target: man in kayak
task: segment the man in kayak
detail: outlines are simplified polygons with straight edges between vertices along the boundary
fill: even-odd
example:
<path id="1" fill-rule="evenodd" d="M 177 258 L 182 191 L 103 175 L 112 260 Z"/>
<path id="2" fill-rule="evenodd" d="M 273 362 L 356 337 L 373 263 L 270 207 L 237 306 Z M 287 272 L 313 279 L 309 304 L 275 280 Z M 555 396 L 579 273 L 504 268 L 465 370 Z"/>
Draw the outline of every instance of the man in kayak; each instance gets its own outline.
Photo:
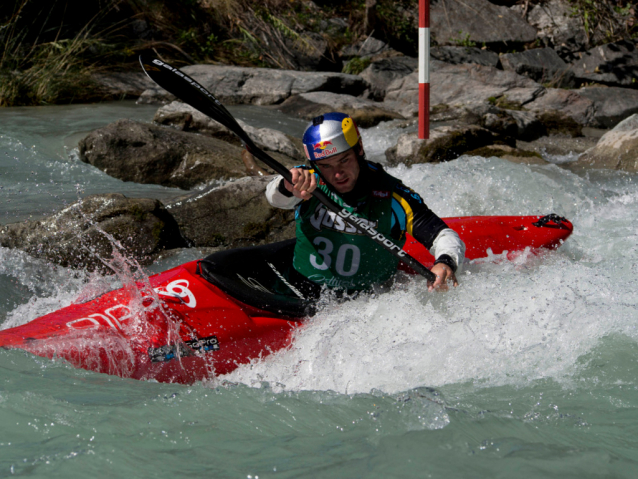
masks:
<path id="1" fill-rule="evenodd" d="M 296 209 L 296 241 L 293 260 L 294 270 L 315 284 L 350 291 L 366 290 L 375 284 L 381 284 L 391 279 L 396 272 L 399 260 L 356 229 L 345 224 L 342 219 L 312 196 L 312 191 L 319 187 L 340 205 L 369 221 L 376 230 L 402 247 L 408 233 L 428 248 L 436 260 L 431 270 L 437 279 L 428 289 L 445 289 L 448 282 L 458 285 L 455 275 L 464 258 L 465 246 L 457 234 L 426 206 L 421 197 L 398 179 L 385 172 L 381 165 L 367 161 L 357 126 L 349 115 L 333 112 L 315 118 L 305 131 L 303 138 L 304 149 L 311 166 L 302 166 L 291 169 L 292 184 L 278 176 L 267 185 L 266 197 L 272 206 L 285 209 Z"/>

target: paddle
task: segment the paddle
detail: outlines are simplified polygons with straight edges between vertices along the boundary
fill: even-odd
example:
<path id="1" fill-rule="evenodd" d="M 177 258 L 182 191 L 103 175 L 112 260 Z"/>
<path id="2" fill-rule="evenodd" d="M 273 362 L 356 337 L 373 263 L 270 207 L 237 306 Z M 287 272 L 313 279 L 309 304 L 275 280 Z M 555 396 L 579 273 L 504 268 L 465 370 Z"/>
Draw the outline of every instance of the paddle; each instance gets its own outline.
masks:
<path id="1" fill-rule="evenodd" d="M 221 124 L 238 136 L 244 143 L 249 152 L 285 178 L 288 182 L 293 183 L 290 171 L 258 147 L 223 105 L 208 91 L 193 79 L 170 65 L 156 58 L 140 54 L 139 60 L 143 69 L 150 79 L 175 96 Z M 323 205 L 340 216 L 349 225 L 361 231 L 378 244 L 397 257 L 429 281 L 433 282 L 437 279 L 434 274 L 406 252 L 400 247 L 370 226 L 366 220 L 355 215 L 340 206 L 321 190 L 315 189 L 312 193 Z"/>

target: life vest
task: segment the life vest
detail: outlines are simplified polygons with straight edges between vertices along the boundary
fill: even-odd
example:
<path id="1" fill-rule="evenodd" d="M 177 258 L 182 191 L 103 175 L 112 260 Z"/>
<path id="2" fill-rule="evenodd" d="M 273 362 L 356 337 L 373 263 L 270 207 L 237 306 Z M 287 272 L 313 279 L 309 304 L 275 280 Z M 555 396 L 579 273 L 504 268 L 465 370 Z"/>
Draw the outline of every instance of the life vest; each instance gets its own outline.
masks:
<path id="1" fill-rule="evenodd" d="M 293 262 L 294 269 L 313 282 L 330 287 L 354 291 L 368 289 L 371 285 L 385 282 L 396 273 L 399 260 L 359 230 L 346 224 L 341 217 L 327 208 L 314 197 L 298 205 L 296 213 L 296 235 L 297 239 Z M 318 178 L 319 188 L 344 208 L 360 217 L 367 219 L 373 228 L 402 248 L 406 237 L 402 232 L 400 239 L 391 237 L 393 191 L 399 180 L 389 175 L 375 164 L 367 163 L 365 167 L 369 168 L 365 184 L 371 186 L 366 195 L 359 199 L 355 206 L 348 205 L 322 181 Z"/>

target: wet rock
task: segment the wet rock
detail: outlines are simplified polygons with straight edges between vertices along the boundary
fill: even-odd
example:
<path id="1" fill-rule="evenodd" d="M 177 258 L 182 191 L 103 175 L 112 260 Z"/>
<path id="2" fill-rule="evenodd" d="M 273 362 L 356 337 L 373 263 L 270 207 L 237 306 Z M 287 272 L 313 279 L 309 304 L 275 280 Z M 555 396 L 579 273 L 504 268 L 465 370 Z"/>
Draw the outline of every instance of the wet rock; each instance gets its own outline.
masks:
<path id="1" fill-rule="evenodd" d="M 504 140 L 493 133 L 476 125 L 456 125 L 439 127 L 431 130 L 429 140 L 419 140 L 416 132 L 405 134 L 399 137 L 397 144 L 386 151 L 386 157 L 389 164 L 393 166 L 402 163 L 408 165 L 420 163 L 427 163 L 449 161 L 453 160 L 466 153 L 495 143 Z M 515 146 L 512 141 L 510 146 Z"/>
<path id="2" fill-rule="evenodd" d="M 324 92 L 312 92 L 293 96 L 276 108 L 286 114 L 310 120 L 322 114 L 333 111 L 338 111 L 349 114 L 361 128 L 372 127 L 383 121 L 403 118 L 399 113 L 383 108 L 383 103 L 376 103 L 370 100 L 332 93 Z"/>
<path id="3" fill-rule="evenodd" d="M 183 131 L 200 133 L 220 139 L 238 146 L 242 146 L 241 142 L 238 137 L 224 126 L 187 104 L 175 101 L 158 109 L 154 117 L 154 122 L 163 125 L 172 126 Z M 300 139 L 289 136 L 280 131 L 268 128 L 254 128 L 241 120 L 237 120 L 238 124 L 242 127 L 259 148 L 265 151 L 277 152 L 297 161 L 304 161 L 303 146 Z"/>
<path id="4" fill-rule="evenodd" d="M 465 153 L 469 156 L 480 156 L 485 158 L 496 157 L 505 159 L 511 162 L 523 164 L 547 164 L 542 155 L 535 151 L 524 150 L 506 145 L 490 145 Z"/>
<path id="5" fill-rule="evenodd" d="M 528 43 L 535 40 L 537 31 L 518 14 L 507 7 L 496 5 L 486 0 L 439 0 L 431 3 L 430 10 L 431 31 L 438 45 L 452 45 L 465 41 L 471 41 L 479 44 Z"/>
<path id="6" fill-rule="evenodd" d="M 500 61 L 504 70 L 513 71 L 521 75 L 524 75 L 540 83 L 550 83 L 556 87 L 568 87 L 575 86 L 574 75 L 570 68 L 552 48 L 539 48 L 516 53 L 508 53 L 500 56 Z"/>
<path id="7" fill-rule="evenodd" d="M 563 59 L 573 59 L 573 53 L 585 49 L 588 41 L 586 32 L 581 17 L 573 14 L 573 5 L 564 0 L 550 0 L 545 2 L 540 2 L 530 7 L 527 11 L 527 21 L 538 30 L 538 39 L 546 46 L 553 47 Z M 522 11 L 526 6 L 518 5 L 513 8 Z"/>
<path id="8" fill-rule="evenodd" d="M 579 55 L 580 59 L 574 62 L 571 68 L 577 80 L 583 83 L 594 82 L 614 86 L 634 86 L 638 75 L 638 50 L 633 42 L 623 41 L 599 46 Z"/>
<path id="9" fill-rule="evenodd" d="M 418 59 L 405 56 L 393 56 L 395 57 L 385 58 L 371 63 L 360 75 L 363 78 L 370 84 L 370 98 L 377 100 L 382 100 L 385 96 L 388 85 L 398 78 L 404 77 L 417 70 L 418 66 Z"/>
<path id="10" fill-rule="evenodd" d="M 194 246 L 203 247 L 225 246 L 236 247 L 262 243 L 268 243 L 294 237 L 294 211 L 274 208 L 269 205 L 265 197 L 265 189 L 272 176 L 267 177 L 245 177 L 218 188 L 212 188 L 174 200 L 167 206 L 168 211 L 174 216 L 182 233 Z"/>
<path id="11" fill-rule="evenodd" d="M 326 72 L 304 72 L 300 71 L 213 65 L 192 65 L 183 68 L 182 71 L 193 78 L 211 92 L 224 104 L 246 104 L 267 105 L 280 103 L 292 95 L 308 92 L 323 91 L 355 95 L 360 95 L 369 85 L 359 76 L 340 73 Z M 176 98 L 158 86 L 154 86 L 143 93 L 138 100 L 139 103 L 167 103 Z"/>
<path id="12" fill-rule="evenodd" d="M 127 257 L 136 259 L 140 264 L 151 264 L 154 255 L 165 249 L 179 248 L 188 246 L 187 241 L 181 236 L 177 223 L 158 200 L 150 199 L 130 199 L 120 194 L 90 195 L 50 217 L 37 221 L 29 221 L 11 224 L 0 227 L 0 245 L 11 248 L 18 248 L 35 257 L 44 259 L 67 267 L 108 270 L 102 261 L 112 258 L 114 248 Z"/>
<path id="13" fill-rule="evenodd" d="M 638 115 L 634 114 L 620 123 L 613 129 L 602 136 L 595 147 L 585 152 L 578 160 L 574 166 L 592 168 L 620 170 L 631 172 L 638 172 Z"/>
<path id="14" fill-rule="evenodd" d="M 179 131 L 172 128 L 147 124 L 130 120 L 120 120 L 88 134 L 79 144 L 80 159 L 121 180 L 175 187 L 186 189 L 215 180 L 241 177 L 246 174 L 244 164 L 241 158 L 242 148 L 218 139 L 196 134 Z M 275 158 L 286 165 L 293 166 L 296 162 L 283 155 L 272 153 Z"/>
<path id="15" fill-rule="evenodd" d="M 499 56 L 495 53 L 488 50 L 475 47 L 455 46 L 437 46 L 431 48 L 430 53 L 432 58 L 448 63 L 453 64 L 473 63 L 496 68 L 499 62 Z"/>
<path id="16" fill-rule="evenodd" d="M 218 139 L 179 131 L 166 127 L 147 124 L 130 120 L 121 120 L 94 131 L 78 143 L 80 159 L 100 169 L 111 176 L 127 181 L 162 185 L 187 189 L 214 179 L 240 177 L 244 175 L 244 166 L 241 160 L 241 148 Z"/>
<path id="17" fill-rule="evenodd" d="M 431 75 L 431 106 L 442 104 L 453 107 L 486 102 L 490 98 L 497 98 L 506 94 L 511 91 L 518 91 L 525 89 L 542 90 L 542 86 L 528 78 L 510 71 L 504 71 L 491 67 L 474 64 L 449 65 L 435 60 L 432 64 L 433 68 Z M 416 72 L 392 82 L 388 87 L 384 103 L 386 108 L 391 108 L 407 117 L 418 114 L 418 73 Z"/>

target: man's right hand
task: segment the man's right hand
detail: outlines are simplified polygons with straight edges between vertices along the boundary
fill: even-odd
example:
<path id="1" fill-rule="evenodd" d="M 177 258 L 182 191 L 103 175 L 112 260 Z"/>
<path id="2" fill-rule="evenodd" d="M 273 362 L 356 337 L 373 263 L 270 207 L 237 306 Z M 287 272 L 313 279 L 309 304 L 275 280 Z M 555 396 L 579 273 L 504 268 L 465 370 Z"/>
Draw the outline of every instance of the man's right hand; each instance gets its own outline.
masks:
<path id="1" fill-rule="evenodd" d="M 317 185 L 315 175 L 308 170 L 301 168 L 292 168 L 290 170 L 292 177 L 292 184 L 284 179 L 284 187 L 296 197 L 305 200 L 309 199 L 312 195 L 311 193 L 316 189 Z"/>

